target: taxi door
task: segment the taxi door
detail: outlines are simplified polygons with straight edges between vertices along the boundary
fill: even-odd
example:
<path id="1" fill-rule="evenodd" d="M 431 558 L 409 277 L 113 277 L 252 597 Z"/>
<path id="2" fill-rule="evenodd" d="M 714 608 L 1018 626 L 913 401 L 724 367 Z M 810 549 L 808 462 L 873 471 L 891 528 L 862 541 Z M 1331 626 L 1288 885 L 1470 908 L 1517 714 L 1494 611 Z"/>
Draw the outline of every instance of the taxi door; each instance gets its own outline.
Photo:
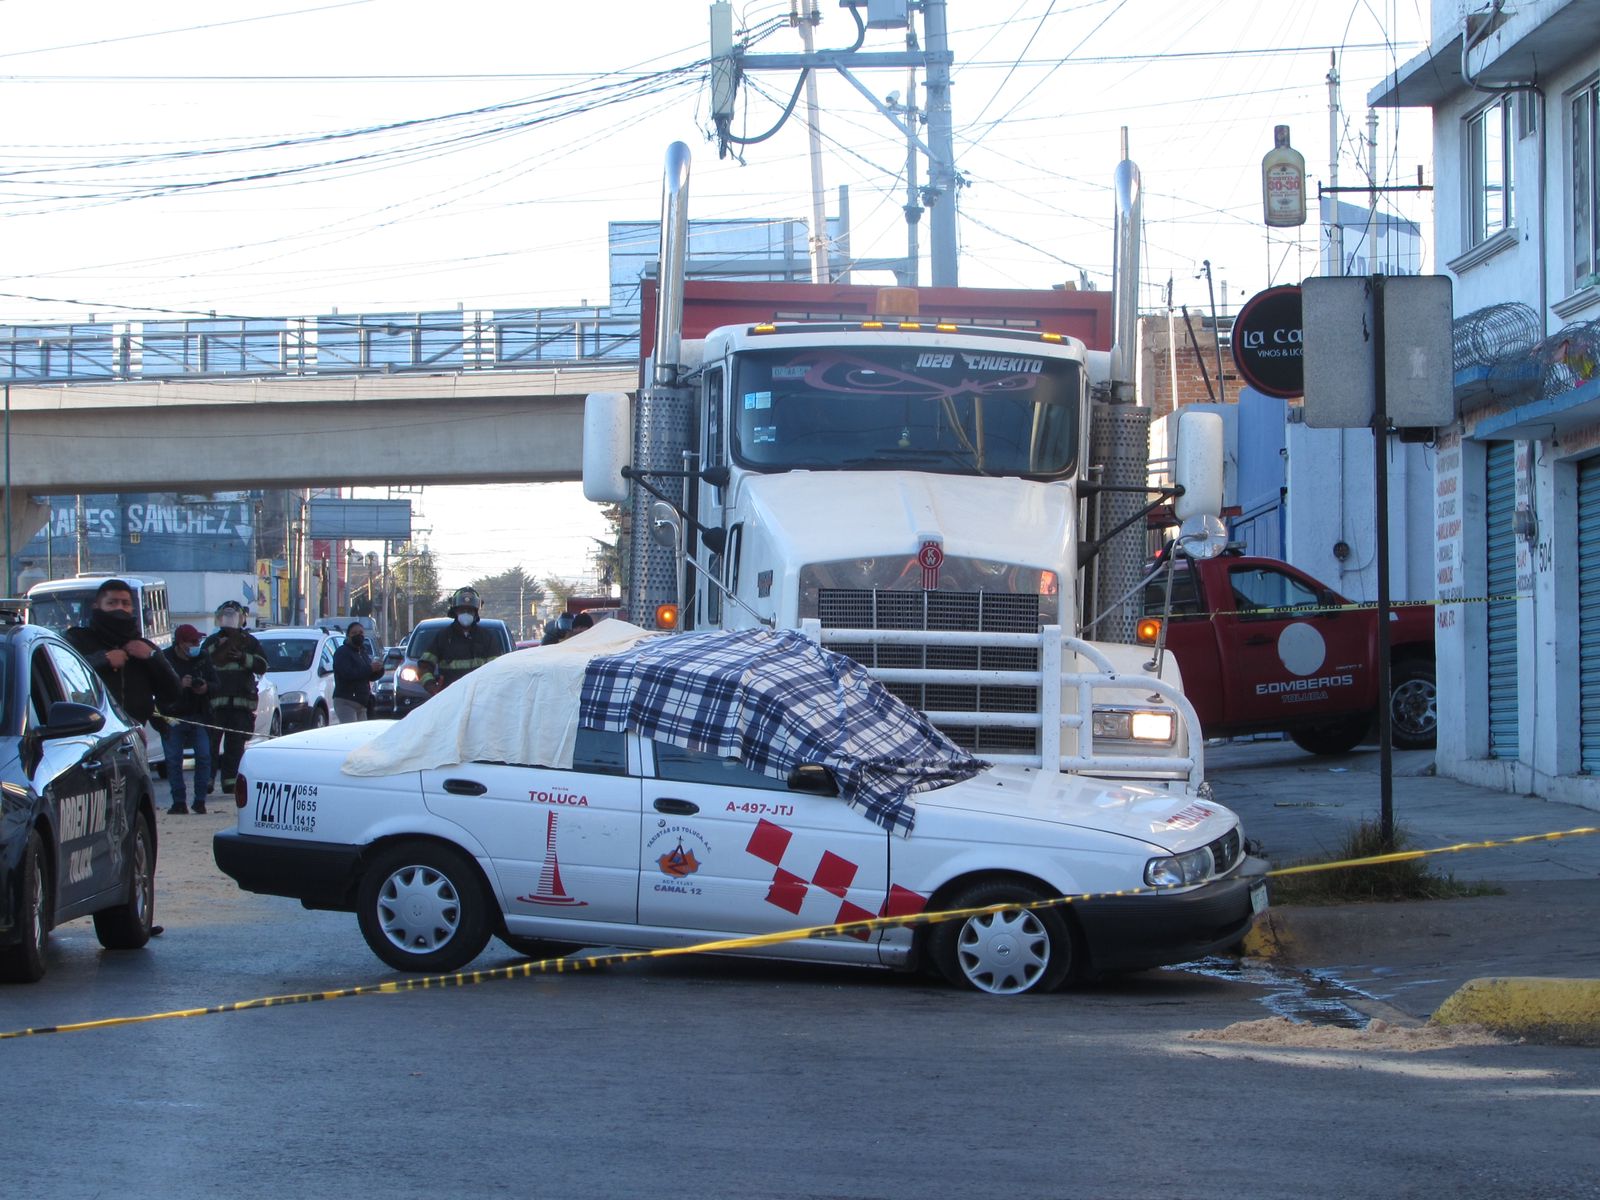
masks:
<path id="1" fill-rule="evenodd" d="M 629 775 L 625 734 L 579 730 L 573 769 L 475 762 L 421 772 L 425 803 L 431 812 L 466 829 L 488 851 L 503 912 L 510 915 L 634 924 L 637 913 L 640 780 Z"/>
<path id="2" fill-rule="evenodd" d="M 848 807 L 840 798 L 790 791 L 784 781 L 749 771 L 737 761 L 656 742 L 640 741 L 646 753 L 639 895 L 640 925 L 736 933 L 764 933 L 879 916 L 888 888 L 888 834 Z"/>
<path id="3" fill-rule="evenodd" d="M 1234 611 L 1216 617 L 1220 644 L 1233 650 L 1227 701 L 1231 721 L 1242 723 L 1276 723 L 1295 716 L 1352 713 L 1372 707 L 1375 690 L 1366 642 L 1369 617 L 1360 611 L 1284 611 L 1298 608 L 1327 609 L 1322 591 L 1311 580 L 1275 565 L 1243 563 L 1229 566 L 1227 577 Z"/>

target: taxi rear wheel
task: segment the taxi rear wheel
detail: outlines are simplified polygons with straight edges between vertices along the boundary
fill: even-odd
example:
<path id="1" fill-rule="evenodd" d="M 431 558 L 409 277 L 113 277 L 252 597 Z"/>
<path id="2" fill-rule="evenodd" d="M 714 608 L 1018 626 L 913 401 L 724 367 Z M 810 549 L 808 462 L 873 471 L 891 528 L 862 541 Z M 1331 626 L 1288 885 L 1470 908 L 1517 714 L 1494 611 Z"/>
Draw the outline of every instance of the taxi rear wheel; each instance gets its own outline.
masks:
<path id="1" fill-rule="evenodd" d="M 45 975 L 44 949 L 48 938 L 49 882 L 46 870 L 43 842 L 36 830 L 30 831 L 21 866 L 22 910 L 18 915 L 20 939 L 16 944 L 0 949 L 0 980 L 15 982 L 35 982 Z"/>
<path id="2" fill-rule="evenodd" d="M 1056 990 L 1074 973 L 1077 956 L 1073 928 L 1060 909 L 1012 909 L 943 922 L 930 931 L 930 953 L 941 973 L 951 983 L 994 995 L 1041 994 Z M 1004 903 L 1031 904 L 1050 898 L 1042 890 L 1018 881 L 994 880 L 972 884 L 951 896 L 941 907 L 956 909 L 985 907 Z"/>
<path id="3" fill-rule="evenodd" d="M 126 900 L 114 907 L 93 914 L 96 935 L 102 946 L 108 949 L 137 949 L 146 945 L 151 936 L 154 908 L 155 846 L 147 817 L 141 812 L 136 816 L 129 848 L 129 894 Z"/>
<path id="4" fill-rule="evenodd" d="M 473 862 L 459 850 L 437 843 L 417 841 L 398 844 L 378 854 L 364 873 L 358 892 L 358 923 L 369 946 L 378 957 L 394 969 L 406 971 L 454 971 L 480 955 L 491 935 L 490 901 Z"/>

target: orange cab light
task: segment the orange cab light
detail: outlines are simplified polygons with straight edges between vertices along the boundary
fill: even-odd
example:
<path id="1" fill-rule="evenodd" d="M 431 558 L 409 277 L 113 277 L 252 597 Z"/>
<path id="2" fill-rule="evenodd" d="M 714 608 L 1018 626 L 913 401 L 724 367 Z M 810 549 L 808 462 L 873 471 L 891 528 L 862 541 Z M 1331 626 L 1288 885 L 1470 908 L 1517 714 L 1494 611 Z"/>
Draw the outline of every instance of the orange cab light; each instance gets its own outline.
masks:
<path id="1" fill-rule="evenodd" d="M 910 321 L 903 321 L 899 323 L 898 328 L 903 331 L 920 331 L 922 327 L 921 323 Z"/>
<path id="2" fill-rule="evenodd" d="M 1146 617 L 1138 621 L 1136 628 L 1136 641 L 1141 644 L 1152 645 L 1156 644 L 1160 634 L 1162 624 L 1160 618 Z"/>
<path id="3" fill-rule="evenodd" d="M 752 333 L 757 334 L 767 334 L 776 332 L 776 326 L 771 323 L 758 323 L 752 328 Z"/>
<path id="4" fill-rule="evenodd" d="M 865 330 L 881 330 L 885 327 L 883 322 L 874 320 L 866 320 L 861 323 L 861 328 Z"/>
<path id="5" fill-rule="evenodd" d="M 1051 332 L 1043 332 L 1039 335 L 1043 341 L 1054 343 L 1060 343 L 1064 340 L 1063 335 Z"/>
<path id="6" fill-rule="evenodd" d="M 1042 596 L 1052 596 L 1058 594 L 1058 580 L 1056 574 L 1052 571 L 1041 571 L 1039 581 L 1038 594 Z"/>
<path id="7" fill-rule="evenodd" d="M 940 332 L 953 333 L 958 331 L 958 326 L 952 323 L 940 322 L 935 325 L 936 331 Z"/>
<path id="8" fill-rule="evenodd" d="M 679 606 L 673 602 L 657 605 L 655 615 L 657 629 L 670 631 L 679 628 Z"/>

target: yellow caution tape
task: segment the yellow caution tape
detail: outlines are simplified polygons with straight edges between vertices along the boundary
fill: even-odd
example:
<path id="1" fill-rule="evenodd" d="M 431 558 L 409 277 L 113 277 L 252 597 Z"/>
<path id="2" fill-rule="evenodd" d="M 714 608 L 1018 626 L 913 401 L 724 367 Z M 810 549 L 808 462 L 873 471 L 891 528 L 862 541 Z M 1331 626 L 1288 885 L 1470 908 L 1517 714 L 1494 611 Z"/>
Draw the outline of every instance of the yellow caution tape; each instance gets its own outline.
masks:
<path id="1" fill-rule="evenodd" d="M 75 1032 L 152 1022 L 356 997 L 471 985 L 549 973 L 562 974 L 638 961 L 767 947 L 791 941 L 860 934 L 895 927 L 912 927 L 1020 909 L 1043 910 L 1093 900 L 1173 891 L 1177 888 L 1140 887 L 1107 892 L 1076 894 L 1025 904 L 1006 903 L 835 923 L 667 948 L 531 960 L 499 968 L 402 979 L 326 991 L 289 994 L 201 1007 L 0 1032 L 0 1041 L 52 1033 Z M 1278 877 L 1412 860 L 1434 855 L 1512 846 L 1600 833 L 1600 825 L 1499 840 L 1462 843 L 1449 846 L 1275 869 L 1265 873 L 1265 877 Z"/>

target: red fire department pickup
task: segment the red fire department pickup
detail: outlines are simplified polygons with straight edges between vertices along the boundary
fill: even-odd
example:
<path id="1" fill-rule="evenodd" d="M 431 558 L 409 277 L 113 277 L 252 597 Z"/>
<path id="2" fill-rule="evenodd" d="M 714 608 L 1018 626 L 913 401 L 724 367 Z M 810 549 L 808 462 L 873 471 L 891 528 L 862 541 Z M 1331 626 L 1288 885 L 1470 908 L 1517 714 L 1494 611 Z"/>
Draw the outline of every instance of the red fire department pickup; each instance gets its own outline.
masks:
<path id="1" fill-rule="evenodd" d="M 1204 561 L 1178 557 L 1173 569 L 1170 617 L 1164 643 L 1180 665 L 1185 692 L 1196 709 L 1207 738 L 1282 730 L 1302 749 L 1315 754 L 1339 754 L 1351 750 L 1366 737 L 1378 713 L 1378 630 L 1376 609 L 1356 606 L 1323 583 L 1282 561 L 1229 552 Z M 1435 670 L 1432 609 L 1401 607 L 1391 612 L 1391 719 L 1394 746 L 1409 749 L 1433 747 L 1436 735 Z M 1165 572 L 1146 584 L 1140 641 L 1155 643 L 1165 600 Z"/>

